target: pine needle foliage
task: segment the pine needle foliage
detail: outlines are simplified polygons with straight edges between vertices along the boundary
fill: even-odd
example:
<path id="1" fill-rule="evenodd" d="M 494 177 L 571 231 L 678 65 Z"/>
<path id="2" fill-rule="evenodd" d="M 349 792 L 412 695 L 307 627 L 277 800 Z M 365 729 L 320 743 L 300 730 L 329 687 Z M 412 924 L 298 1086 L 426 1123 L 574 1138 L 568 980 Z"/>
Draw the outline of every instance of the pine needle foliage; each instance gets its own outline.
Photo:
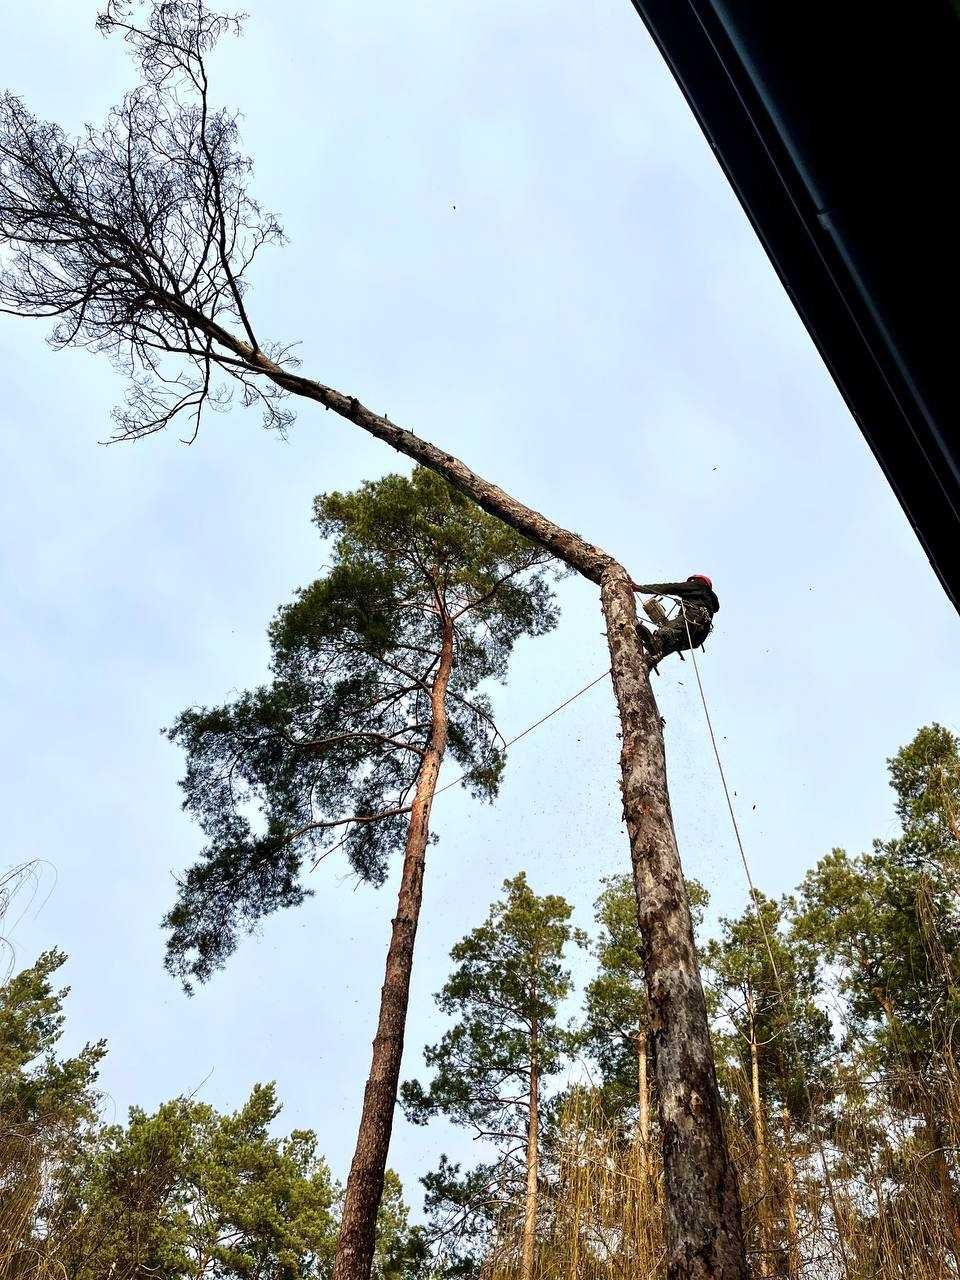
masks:
<path id="1" fill-rule="evenodd" d="M 330 493 L 316 499 L 315 523 L 332 545 L 331 568 L 279 611 L 270 629 L 271 680 L 223 705 L 187 709 L 166 732 L 187 754 L 184 806 L 209 838 L 202 857 L 182 879 L 178 901 L 168 916 L 168 968 L 185 979 L 206 980 L 234 949 L 239 935 L 276 910 L 301 904 L 308 892 L 301 879 L 304 866 L 342 847 L 359 878 L 378 885 L 404 840 L 410 806 L 431 729 L 431 675 L 439 662 L 444 617 L 453 623 L 455 658 L 447 695 L 447 750 L 476 797 L 493 799 L 504 767 L 503 739 L 494 722 L 487 684 L 505 679 L 510 653 L 520 636 L 544 634 L 556 623 L 549 556 L 420 467 L 408 478 L 393 474 L 350 493 Z"/>

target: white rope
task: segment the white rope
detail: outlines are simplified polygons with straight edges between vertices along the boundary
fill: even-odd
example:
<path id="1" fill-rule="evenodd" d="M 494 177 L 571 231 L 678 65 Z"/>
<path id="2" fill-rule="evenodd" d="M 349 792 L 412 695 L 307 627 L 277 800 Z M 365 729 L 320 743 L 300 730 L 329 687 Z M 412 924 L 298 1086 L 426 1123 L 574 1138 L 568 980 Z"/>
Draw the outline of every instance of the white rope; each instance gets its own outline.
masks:
<path id="1" fill-rule="evenodd" d="M 701 700 L 712 746 L 730 817 L 752 902 L 781 1001 L 787 1012 L 786 1028 L 797 1061 L 800 1061 L 799 1046 L 785 991 L 761 909 L 759 897 L 750 867 L 717 742 L 692 639 L 684 600 L 678 600 L 683 618 Z M 833 1181 L 824 1147 L 819 1137 L 814 1137 L 835 1222 L 845 1276 L 849 1278 L 850 1272 L 846 1248 L 842 1234 L 838 1205 Z M 806 1075 L 801 1071 L 804 1092 L 812 1121 L 814 1112 L 812 1093 Z"/>
<path id="2" fill-rule="evenodd" d="M 504 742 L 504 751 L 519 741 L 559 712 L 567 707 L 609 675 L 609 668 L 585 686 L 509 740 Z M 320 862 L 344 846 L 353 831 L 349 829 L 340 841 L 320 852 L 312 861 L 310 867 L 311 872 L 316 870 Z M 434 793 L 434 798 L 453 787 L 465 781 L 469 775 L 467 771 L 438 788 Z"/>
<path id="3" fill-rule="evenodd" d="M 559 712 L 571 704 L 605 678 L 609 673 L 609 668 L 585 686 L 569 697 L 556 707 L 541 717 L 508 741 L 504 742 L 504 751 L 519 741 Z M 470 775 L 468 770 L 435 791 L 436 796 L 463 782 Z"/>

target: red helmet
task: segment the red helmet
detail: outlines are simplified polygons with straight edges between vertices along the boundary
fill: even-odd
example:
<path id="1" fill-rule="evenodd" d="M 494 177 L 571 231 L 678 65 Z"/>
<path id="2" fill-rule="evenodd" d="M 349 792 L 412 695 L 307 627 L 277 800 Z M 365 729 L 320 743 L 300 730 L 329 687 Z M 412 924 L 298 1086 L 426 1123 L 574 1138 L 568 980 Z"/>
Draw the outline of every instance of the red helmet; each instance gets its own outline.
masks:
<path id="1" fill-rule="evenodd" d="M 688 577 L 687 581 L 694 582 L 699 582 L 705 584 L 707 587 L 712 589 L 712 581 L 708 576 L 701 574 L 695 574 Z"/>

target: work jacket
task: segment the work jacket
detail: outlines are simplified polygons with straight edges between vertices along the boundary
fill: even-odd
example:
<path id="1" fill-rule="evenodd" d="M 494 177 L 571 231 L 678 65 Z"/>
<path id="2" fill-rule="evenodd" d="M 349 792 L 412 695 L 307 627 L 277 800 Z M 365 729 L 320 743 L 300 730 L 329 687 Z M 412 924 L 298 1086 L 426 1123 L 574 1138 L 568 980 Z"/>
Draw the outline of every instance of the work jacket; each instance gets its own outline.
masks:
<path id="1" fill-rule="evenodd" d="M 653 595 L 672 596 L 708 610 L 711 616 L 717 613 L 720 607 L 718 598 L 712 588 L 701 582 L 693 581 L 637 585 L 635 590 L 645 595 Z"/>

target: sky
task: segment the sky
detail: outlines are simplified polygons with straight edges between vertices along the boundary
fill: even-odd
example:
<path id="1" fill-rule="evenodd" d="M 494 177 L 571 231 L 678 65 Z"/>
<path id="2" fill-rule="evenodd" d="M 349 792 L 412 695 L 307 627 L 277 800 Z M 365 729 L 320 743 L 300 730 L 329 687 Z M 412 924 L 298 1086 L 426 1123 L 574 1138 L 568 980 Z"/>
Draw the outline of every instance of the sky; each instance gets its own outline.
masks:
<path id="1" fill-rule="evenodd" d="M 303 369 L 438 443 L 530 505 L 616 554 L 639 581 L 711 574 L 722 606 L 700 667 L 755 880 L 767 893 L 787 893 L 835 845 L 855 852 L 896 830 L 884 760 L 933 718 L 957 729 L 959 622 L 676 87 L 628 0 L 453 0 L 397 6 L 384 0 L 250 0 L 247 30 L 214 58 L 215 96 L 239 109 L 257 197 L 281 217 L 289 242 L 259 259 L 249 300 L 261 333 L 300 344 Z M 350 1163 L 397 883 L 359 888 L 333 859 L 312 874 L 308 905 L 273 918 L 189 1001 L 164 971 L 160 920 L 203 840 L 179 807 L 180 754 L 159 732 L 185 706 L 220 701 L 266 676 L 266 626 L 277 606 L 322 570 L 325 549 L 309 519 L 314 494 L 408 468 L 404 460 L 335 417 L 304 404 L 286 443 L 264 431 L 252 410 L 210 417 L 189 448 L 172 431 L 139 443 L 103 447 L 122 380 L 103 357 L 48 349 L 42 322 L 0 317 L 0 590 L 4 602 L 0 800 L 6 834 L 0 866 L 39 859 L 39 886 L 10 916 L 18 964 L 55 945 L 69 953 L 67 1049 L 106 1036 L 110 1049 L 101 1077 L 109 1119 L 192 1090 L 221 1108 L 238 1107 L 255 1081 L 275 1079 L 285 1108 L 279 1128 L 313 1127 L 338 1177 Z M 449 947 L 481 921 L 505 878 L 524 868 L 537 891 L 566 894 L 586 928 L 602 878 L 629 867 L 617 785 L 617 729 L 610 688 L 604 681 L 516 746 L 494 807 L 452 790 L 437 799 L 403 1073 L 421 1075 L 420 1048 L 443 1031 L 431 997 L 447 976 Z M 0 83 L 70 130 L 98 121 L 133 79 L 122 48 L 97 36 L 86 0 L 51 0 L 5 13 Z M 683 866 L 712 893 L 711 918 L 744 910 L 746 889 L 690 664 L 671 660 L 657 679 Z M 567 578 L 557 631 L 517 647 L 508 685 L 492 694 L 506 736 L 519 732 L 606 668 L 596 588 Z M 445 1149 L 468 1161 L 478 1149 L 440 1124 L 419 1130 L 398 1119 L 390 1158 L 417 1203 L 416 1180 Z"/>

